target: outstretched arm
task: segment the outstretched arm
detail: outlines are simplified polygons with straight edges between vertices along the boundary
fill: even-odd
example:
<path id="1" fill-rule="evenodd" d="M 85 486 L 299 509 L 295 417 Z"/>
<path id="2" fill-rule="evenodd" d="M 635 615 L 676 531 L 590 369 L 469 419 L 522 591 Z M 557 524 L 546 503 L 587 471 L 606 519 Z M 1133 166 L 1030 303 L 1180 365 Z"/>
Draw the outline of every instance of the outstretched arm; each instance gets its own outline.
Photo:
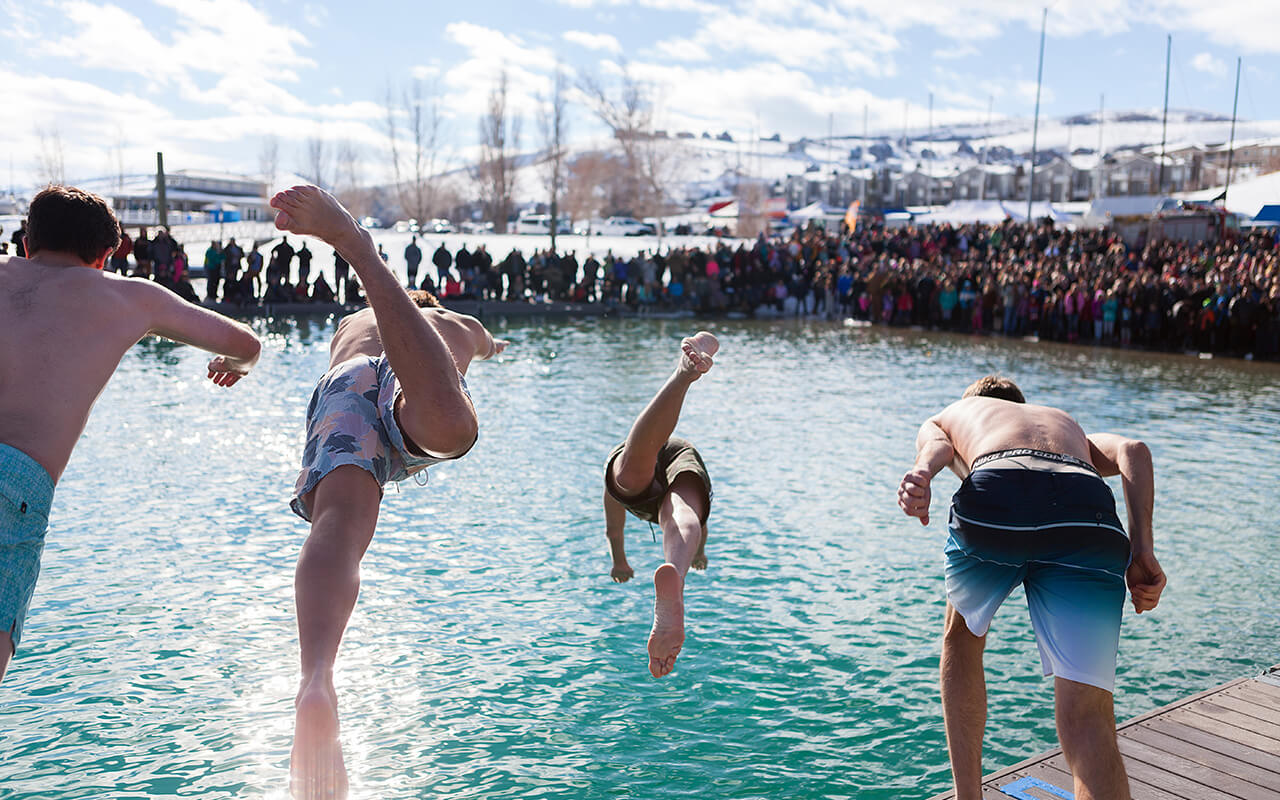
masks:
<path id="1" fill-rule="evenodd" d="M 1120 474 L 1128 517 L 1128 524 L 1131 547 L 1131 561 L 1126 577 L 1135 611 L 1139 613 L 1156 608 L 1167 580 L 1154 555 L 1152 522 L 1153 516 L 1154 488 L 1153 466 L 1150 451 L 1144 443 L 1116 435 L 1103 433 L 1089 435 L 1090 455 L 1094 465 L 1103 476 Z"/>
<path id="2" fill-rule="evenodd" d="M 468 323 L 475 342 L 475 350 L 474 357 L 484 361 L 494 357 L 501 353 L 510 342 L 494 337 L 480 321 L 472 317 L 467 317 Z"/>
<path id="3" fill-rule="evenodd" d="M 198 347 L 216 355 L 208 364 L 208 378 L 220 386 L 231 386 L 250 371 L 260 356 L 261 342 L 248 326 L 200 306 L 190 303 L 167 289 L 151 282 L 139 280 L 130 282 L 129 287 L 140 299 L 142 308 L 149 322 L 147 333 Z"/>
<path id="4" fill-rule="evenodd" d="M 625 509 L 606 489 L 603 498 L 606 527 L 606 534 L 613 563 L 611 570 L 611 578 L 616 582 L 622 583 L 628 581 L 635 573 L 629 565 L 625 555 L 625 523 L 626 513 Z"/>
<path id="5" fill-rule="evenodd" d="M 902 478 L 898 491 L 898 503 L 906 515 L 919 518 L 923 526 L 928 524 L 931 499 L 931 479 L 955 459 L 955 450 L 947 434 L 934 417 L 926 421 L 921 427 L 917 436 L 917 456 L 913 468 Z"/>

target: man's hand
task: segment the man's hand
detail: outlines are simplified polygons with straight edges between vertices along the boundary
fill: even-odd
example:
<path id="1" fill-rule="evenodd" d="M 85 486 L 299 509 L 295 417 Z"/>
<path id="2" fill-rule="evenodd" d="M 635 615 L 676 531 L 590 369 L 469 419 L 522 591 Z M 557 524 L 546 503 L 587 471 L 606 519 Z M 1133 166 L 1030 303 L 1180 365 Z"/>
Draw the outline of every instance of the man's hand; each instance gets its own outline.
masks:
<path id="1" fill-rule="evenodd" d="M 248 373 L 249 368 L 232 359 L 219 355 L 210 360 L 208 364 L 208 378 L 217 385 L 225 387 L 232 386 Z"/>
<path id="2" fill-rule="evenodd" d="M 611 577 L 614 582 L 619 583 L 624 583 L 631 579 L 634 575 L 634 571 L 626 561 L 619 563 L 615 563 L 611 570 Z"/>
<path id="3" fill-rule="evenodd" d="M 508 340 L 501 339 L 494 337 L 493 340 L 493 347 L 491 353 L 487 358 L 492 358 L 502 353 L 509 344 Z"/>
<path id="4" fill-rule="evenodd" d="M 1166 577 L 1153 553 L 1146 552 L 1134 556 L 1126 572 L 1126 579 L 1135 611 L 1139 614 L 1153 609 L 1158 605 L 1160 596 L 1166 584 Z"/>
<path id="5" fill-rule="evenodd" d="M 906 473 L 902 479 L 898 491 L 898 504 L 903 510 L 906 515 L 919 518 L 922 525 L 929 525 L 929 511 L 931 500 L 931 475 L 927 470 L 917 468 Z"/>

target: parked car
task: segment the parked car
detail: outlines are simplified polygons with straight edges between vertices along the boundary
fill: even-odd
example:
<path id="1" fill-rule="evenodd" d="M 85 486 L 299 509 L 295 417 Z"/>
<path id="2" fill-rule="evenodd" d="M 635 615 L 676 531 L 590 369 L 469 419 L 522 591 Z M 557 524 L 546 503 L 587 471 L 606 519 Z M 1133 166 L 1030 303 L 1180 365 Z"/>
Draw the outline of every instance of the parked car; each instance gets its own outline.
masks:
<path id="1" fill-rule="evenodd" d="M 399 220 L 394 225 L 395 232 L 400 233 L 411 232 L 416 233 L 420 231 L 420 227 L 418 221 L 415 219 L 410 219 L 408 220 Z"/>
<path id="2" fill-rule="evenodd" d="M 513 228 L 513 232 L 517 234 L 536 234 L 549 235 L 551 227 L 549 215 L 541 214 L 523 215 L 518 218 Z M 568 220 L 562 218 L 557 220 L 557 234 L 572 234 L 572 228 Z"/>
<path id="3" fill-rule="evenodd" d="M 461 232 L 465 234 L 479 234 L 492 233 L 494 229 L 494 224 L 490 221 L 464 221 L 461 225 Z"/>
<path id="4" fill-rule="evenodd" d="M 359 224 L 366 229 L 379 229 L 383 227 L 382 221 L 376 217 L 372 216 L 364 216 L 359 220 Z"/>
<path id="5" fill-rule="evenodd" d="M 455 233 L 457 228 L 447 219 L 437 218 L 431 220 L 430 225 L 431 232 L 438 233 Z"/>
<path id="6" fill-rule="evenodd" d="M 656 235 L 656 230 L 654 226 L 629 217 L 614 216 L 592 225 L 592 233 L 604 235 L 638 236 L 651 235 Z"/>

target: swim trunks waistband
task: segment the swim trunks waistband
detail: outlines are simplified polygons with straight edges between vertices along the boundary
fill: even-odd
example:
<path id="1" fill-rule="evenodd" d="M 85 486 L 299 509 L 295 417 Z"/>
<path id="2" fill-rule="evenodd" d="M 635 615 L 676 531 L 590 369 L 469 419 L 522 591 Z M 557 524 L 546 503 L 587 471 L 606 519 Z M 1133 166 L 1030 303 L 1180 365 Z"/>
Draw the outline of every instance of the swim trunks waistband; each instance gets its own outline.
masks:
<path id="1" fill-rule="evenodd" d="M 1096 468 L 1088 462 L 1070 455 L 1028 448 L 1014 448 L 987 453 L 974 459 L 970 467 L 971 471 L 976 470 L 996 460 L 1021 457 L 1032 457 L 1078 467 L 1098 475 Z"/>

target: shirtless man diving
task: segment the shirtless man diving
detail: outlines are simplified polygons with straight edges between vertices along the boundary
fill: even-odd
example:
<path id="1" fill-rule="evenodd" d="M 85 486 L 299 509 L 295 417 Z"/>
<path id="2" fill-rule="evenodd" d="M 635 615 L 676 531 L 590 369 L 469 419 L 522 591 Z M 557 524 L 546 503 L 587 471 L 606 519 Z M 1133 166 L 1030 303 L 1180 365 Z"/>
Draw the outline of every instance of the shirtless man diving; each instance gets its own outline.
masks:
<path id="1" fill-rule="evenodd" d="M 653 677 L 663 677 L 672 671 L 684 641 L 684 585 L 688 568 L 705 568 L 706 525 L 710 509 L 711 482 L 701 456 L 689 441 L 673 436 L 688 388 L 711 368 L 719 343 L 713 335 L 704 331 L 683 340 L 676 369 L 634 422 L 625 441 L 616 447 L 606 462 L 604 504 L 606 531 L 613 561 L 611 576 L 616 582 L 625 582 L 635 574 L 625 558 L 624 531 L 627 510 L 645 521 L 658 523 L 663 532 L 664 563 L 654 572 L 655 601 L 653 625 L 648 639 L 649 669 Z"/>
<path id="2" fill-rule="evenodd" d="M 120 241 L 120 226 L 108 204 L 100 197 L 75 188 L 52 185 L 31 201 L 26 240 L 27 258 L 0 256 L 0 495 L 0 678 L 21 639 L 24 622 L 38 574 L 53 494 L 95 402 L 127 350 L 148 334 L 161 336 L 218 354 L 208 364 L 208 378 L 220 386 L 232 386 L 257 362 L 260 340 L 244 325 L 186 301 L 157 283 L 102 271 Z"/>
<path id="3" fill-rule="evenodd" d="M 464 376 L 472 360 L 491 358 L 503 350 L 507 342 L 494 339 L 478 320 L 440 308 L 434 297 L 426 292 L 407 293 L 380 257 L 369 235 L 331 195 L 311 185 L 280 192 L 271 201 L 280 230 L 321 238 L 350 263 L 364 288 L 370 307 L 342 319 L 332 340 L 329 371 L 319 380 L 308 409 L 306 445 L 292 503 L 293 510 L 312 524 L 298 560 L 295 578 L 296 609 L 301 653 L 302 681 L 296 697 L 296 730 L 290 766 L 295 798 L 345 798 L 349 786 L 341 749 L 333 670 L 339 645 L 359 593 L 359 564 L 374 534 L 384 484 L 405 478 L 433 464 L 462 457 L 477 440 L 478 423 Z"/>
<path id="4" fill-rule="evenodd" d="M 988 375 L 968 388 L 962 398 L 925 422 L 918 433 L 916 463 L 899 484 L 898 503 L 905 513 L 928 525 L 932 477 L 948 466 L 963 480 L 952 501 L 945 552 L 947 604 L 941 660 L 941 688 L 945 726 L 957 800 L 982 798 L 981 742 L 987 716 L 983 666 L 984 639 L 996 609 L 1018 583 L 1023 583 L 1045 675 L 1055 675 L 1056 724 L 1063 752 L 1073 774 L 1076 800 L 1127 800 L 1131 794 L 1116 740 L 1112 693 L 1126 582 L 1137 613 L 1156 608 L 1166 580 L 1153 552 L 1153 469 L 1149 449 L 1141 442 L 1111 434 L 1086 434 L 1068 414 L 1055 408 L 1026 404 L 1020 390 L 1009 380 Z M 1116 514 L 1114 497 L 1102 477 L 1120 474 L 1128 516 L 1128 538 Z"/>

